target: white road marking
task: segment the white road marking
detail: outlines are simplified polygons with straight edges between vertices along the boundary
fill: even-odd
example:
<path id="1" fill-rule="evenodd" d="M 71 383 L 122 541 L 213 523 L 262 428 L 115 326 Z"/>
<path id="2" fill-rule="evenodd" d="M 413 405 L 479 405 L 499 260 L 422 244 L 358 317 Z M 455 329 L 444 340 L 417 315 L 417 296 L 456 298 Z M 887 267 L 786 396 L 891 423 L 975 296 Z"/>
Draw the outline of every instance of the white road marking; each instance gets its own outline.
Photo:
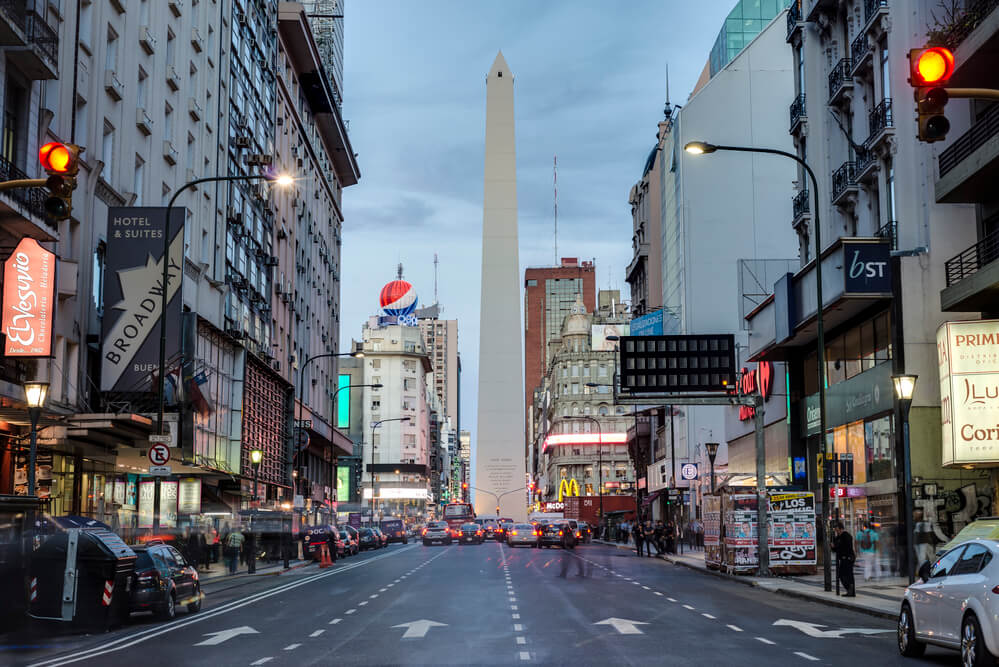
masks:
<path id="1" fill-rule="evenodd" d="M 667 597 L 667 600 L 673 603 L 676 603 L 677 601 L 677 600 L 671 597 Z"/>
<path id="2" fill-rule="evenodd" d="M 394 586 L 396 584 L 392 583 L 388 583 L 390 584 L 387 584 L 387 588 L 390 588 Z"/>
<path id="3" fill-rule="evenodd" d="M 743 630 L 737 626 L 729 624 L 727 627 L 732 630 L 736 632 L 742 632 Z"/>
<path id="4" fill-rule="evenodd" d="M 288 651 L 293 650 L 301 646 L 301 644 L 299 643 L 294 643 L 285 647 L 283 650 Z"/>
<path id="5" fill-rule="evenodd" d="M 364 606 L 368 604 L 368 601 L 361 601 L 358 606 Z"/>
<path id="6" fill-rule="evenodd" d="M 353 608 L 346 611 L 345 614 L 352 614 L 356 612 L 357 610 Z"/>
<path id="7" fill-rule="evenodd" d="M 695 610 L 695 607 L 685 604 L 681 606 L 683 606 L 686 609 L 691 610 Z"/>
<path id="8" fill-rule="evenodd" d="M 523 630 L 523 625 L 521 624 L 514 624 L 514 631 L 517 632 L 522 632 Z"/>
<path id="9" fill-rule="evenodd" d="M 387 591 L 387 587 L 382 587 L 384 588 L 379 589 L 379 592 L 385 592 Z"/>
<path id="10" fill-rule="evenodd" d="M 526 639 L 523 637 L 517 637 L 516 639 L 516 643 L 520 645 L 526 644 Z"/>
<path id="11" fill-rule="evenodd" d="M 311 639 L 319 636 L 325 632 L 325 629 L 319 629 L 309 635 Z"/>
<path id="12" fill-rule="evenodd" d="M 521 651 L 519 654 L 521 660 L 530 660 L 530 653 L 525 651 Z"/>
<path id="13" fill-rule="evenodd" d="M 642 588 L 646 590 L 652 590 L 647 586 L 643 585 Z"/>
<path id="14" fill-rule="evenodd" d="M 706 613 L 702 613 L 701 615 L 706 618 L 714 620 L 716 617 L 710 614 Z"/>
<path id="15" fill-rule="evenodd" d="M 342 619 L 340 618 L 333 618 L 329 623 L 329 625 L 334 625 L 340 623 Z"/>
<path id="16" fill-rule="evenodd" d="M 775 645 L 775 642 L 769 640 L 765 638 L 756 636 L 755 639 L 765 644 L 771 645 Z"/>
<path id="17" fill-rule="evenodd" d="M 803 652 L 797 651 L 799 652 L 795 652 L 795 655 L 797 655 L 808 660 L 813 661 L 817 661 L 820 659 Z"/>
<path id="18" fill-rule="evenodd" d="M 272 660 L 274 658 L 270 657 L 264 657 L 254 662 L 250 663 L 251 667 L 262 665 Z"/>
<path id="19" fill-rule="evenodd" d="M 663 596 L 664 594 L 658 591 L 655 591 L 654 593 L 659 596 Z"/>
<path id="20" fill-rule="evenodd" d="M 369 596 L 370 599 L 374 599 L 378 597 L 378 594 L 373 594 Z"/>
<path id="21" fill-rule="evenodd" d="M 640 582 L 634 581 L 632 581 L 633 585 L 641 585 Z"/>
<path id="22" fill-rule="evenodd" d="M 511 605 L 510 608 L 513 611 L 519 611 L 518 606 L 516 605 Z"/>
<path id="23" fill-rule="evenodd" d="M 512 616 L 512 619 L 520 619 L 520 617 L 519 613 L 514 613 L 510 616 Z"/>

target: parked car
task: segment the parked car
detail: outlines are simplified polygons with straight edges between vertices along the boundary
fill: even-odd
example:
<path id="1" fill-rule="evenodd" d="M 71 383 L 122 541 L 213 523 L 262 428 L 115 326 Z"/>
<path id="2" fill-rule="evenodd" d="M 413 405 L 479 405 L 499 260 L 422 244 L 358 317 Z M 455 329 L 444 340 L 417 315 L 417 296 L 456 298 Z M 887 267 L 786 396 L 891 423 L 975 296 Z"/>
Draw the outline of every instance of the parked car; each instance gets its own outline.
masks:
<path id="1" fill-rule="evenodd" d="M 333 542 L 333 548 L 335 551 L 337 559 L 342 558 L 348 555 L 346 549 L 346 544 L 341 530 L 335 527 L 331 534 L 331 539 Z"/>
<path id="2" fill-rule="evenodd" d="M 484 532 L 483 528 L 474 523 L 467 523 L 462 525 L 458 532 L 459 534 L 459 544 L 482 544 L 484 540 Z"/>
<path id="3" fill-rule="evenodd" d="M 367 527 L 359 529 L 359 546 L 361 551 L 381 548 L 381 538 L 376 533 L 374 529 Z"/>
<path id="4" fill-rule="evenodd" d="M 190 614 L 201 610 L 203 597 L 197 570 L 189 565 L 182 554 L 172 546 L 161 543 L 150 542 L 144 545 L 131 547 L 137 556 L 134 571 L 130 597 L 131 611 L 152 611 L 164 619 L 173 619 L 176 615 L 177 605 L 185 606 Z"/>
<path id="5" fill-rule="evenodd" d="M 357 538 L 356 530 L 350 527 L 345 527 L 340 529 L 340 536 L 343 541 L 345 555 L 356 555 L 359 551 L 359 542 Z"/>
<path id="6" fill-rule="evenodd" d="M 900 653 L 907 657 L 920 657 L 928 644 L 959 650 L 961 654 L 961 664 L 971 667 L 994 664 L 999 653 L 999 575 L 999 541 L 976 538 L 965 542 L 946 552 L 931 566 L 927 562 L 920 567 L 919 580 L 905 589 L 897 626 L 897 642 Z"/>
<path id="7" fill-rule="evenodd" d="M 380 548 L 387 547 L 389 542 L 388 536 L 378 527 L 371 528 L 376 534 L 379 540 L 380 544 Z"/>
<path id="8" fill-rule="evenodd" d="M 437 521 L 428 523 L 422 534 L 422 538 L 424 546 L 429 546 L 436 543 L 450 545 L 452 542 L 452 536 L 450 530 L 446 521 Z"/>
<path id="9" fill-rule="evenodd" d="M 506 540 L 508 545 L 512 548 L 518 546 L 529 546 L 533 548 L 539 547 L 540 537 L 540 533 L 536 527 L 530 524 L 504 524 L 507 526 L 506 533 Z"/>
<path id="10" fill-rule="evenodd" d="M 408 544 L 409 536 L 402 520 L 395 519 L 385 520 L 380 522 L 380 530 L 386 534 L 389 542 L 400 542 L 404 544 Z"/>

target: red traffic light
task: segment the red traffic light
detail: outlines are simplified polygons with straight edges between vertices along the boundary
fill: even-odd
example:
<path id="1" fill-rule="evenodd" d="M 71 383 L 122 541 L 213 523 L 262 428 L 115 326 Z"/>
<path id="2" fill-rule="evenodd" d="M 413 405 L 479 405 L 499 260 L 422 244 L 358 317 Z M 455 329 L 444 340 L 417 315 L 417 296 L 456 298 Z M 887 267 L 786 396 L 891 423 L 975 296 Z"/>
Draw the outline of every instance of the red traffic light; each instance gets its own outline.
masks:
<path id="1" fill-rule="evenodd" d="M 910 83 L 914 86 L 944 85 L 953 73 L 955 66 L 955 60 L 951 51 L 943 47 L 931 47 L 926 49 L 915 49 L 910 52 L 910 64 L 911 72 Z"/>
<path id="2" fill-rule="evenodd" d="M 58 142 L 50 142 L 43 145 L 39 151 L 39 159 L 42 166 L 47 172 L 63 174 L 73 171 L 76 164 L 77 152 L 68 146 Z"/>

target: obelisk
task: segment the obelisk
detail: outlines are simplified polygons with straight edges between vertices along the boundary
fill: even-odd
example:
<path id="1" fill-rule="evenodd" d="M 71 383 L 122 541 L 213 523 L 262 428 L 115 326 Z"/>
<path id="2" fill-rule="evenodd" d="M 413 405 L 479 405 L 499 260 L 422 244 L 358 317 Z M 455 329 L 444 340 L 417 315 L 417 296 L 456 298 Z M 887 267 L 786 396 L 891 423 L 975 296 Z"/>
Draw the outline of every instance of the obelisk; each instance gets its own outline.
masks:
<path id="1" fill-rule="evenodd" d="M 513 77 L 500 51 L 489 72 L 487 82 L 481 294 L 477 436 L 475 442 L 475 510 L 477 515 L 495 515 L 498 506 L 500 516 L 526 521 L 524 404 L 522 399 L 523 374 L 516 181 Z"/>

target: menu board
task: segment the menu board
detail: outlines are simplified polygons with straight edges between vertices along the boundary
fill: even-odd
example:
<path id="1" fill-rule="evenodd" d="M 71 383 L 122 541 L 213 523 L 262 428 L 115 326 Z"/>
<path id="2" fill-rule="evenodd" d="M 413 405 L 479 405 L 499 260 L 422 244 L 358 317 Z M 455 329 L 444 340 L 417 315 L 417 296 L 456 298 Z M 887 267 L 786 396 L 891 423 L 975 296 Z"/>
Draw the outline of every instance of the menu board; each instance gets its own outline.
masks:
<path id="1" fill-rule="evenodd" d="M 178 497 L 178 481 L 160 481 L 160 519 L 159 523 L 161 527 L 171 528 L 176 527 L 177 523 Z"/>
<path id="2" fill-rule="evenodd" d="M 49 451 L 40 448 L 36 450 L 35 475 L 35 494 L 40 498 L 48 498 L 52 496 L 53 476 L 53 454 Z M 22 452 L 15 455 L 14 470 L 14 495 L 28 495 L 28 467 L 30 456 L 28 452 Z"/>
<path id="3" fill-rule="evenodd" d="M 774 493 L 770 496 L 768 512 L 769 524 L 769 556 L 771 566 L 794 565 L 816 565 L 815 512 L 814 494 L 805 492 Z"/>
<path id="4" fill-rule="evenodd" d="M 177 511 L 181 514 L 201 514 L 201 479 L 184 479 L 179 482 L 178 506 Z"/>
<path id="5" fill-rule="evenodd" d="M 153 528 L 154 514 L 155 490 L 156 480 L 147 480 L 138 483 L 138 521 L 137 526 L 140 528 Z"/>

